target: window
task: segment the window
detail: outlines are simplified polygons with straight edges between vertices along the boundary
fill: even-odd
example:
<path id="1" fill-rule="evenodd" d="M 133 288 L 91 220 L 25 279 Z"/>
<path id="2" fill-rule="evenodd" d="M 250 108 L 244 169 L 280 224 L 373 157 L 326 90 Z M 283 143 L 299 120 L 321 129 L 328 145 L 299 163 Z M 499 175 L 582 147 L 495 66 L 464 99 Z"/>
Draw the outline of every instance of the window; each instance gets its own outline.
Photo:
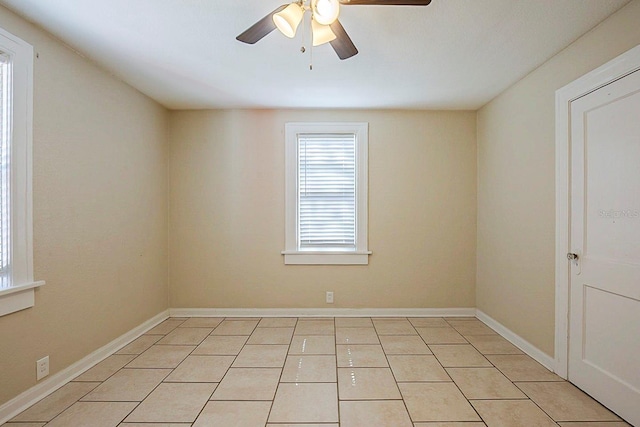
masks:
<path id="1" fill-rule="evenodd" d="M 31 165 L 33 48 L 20 39 L 5 31 L 0 29 L 0 316 L 30 307 L 34 305 L 34 288 L 45 283 L 33 281 L 32 260 Z"/>
<path id="2" fill-rule="evenodd" d="M 367 214 L 368 148 L 368 123 L 287 123 L 285 127 L 286 153 L 286 247 L 284 252 L 285 264 L 368 264 Z"/>

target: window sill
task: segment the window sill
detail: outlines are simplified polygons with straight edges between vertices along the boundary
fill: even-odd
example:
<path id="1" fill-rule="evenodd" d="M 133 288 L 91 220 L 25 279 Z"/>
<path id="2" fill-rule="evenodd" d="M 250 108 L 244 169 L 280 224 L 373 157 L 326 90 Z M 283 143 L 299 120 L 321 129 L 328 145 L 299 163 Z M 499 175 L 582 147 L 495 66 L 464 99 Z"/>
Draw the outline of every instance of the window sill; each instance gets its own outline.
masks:
<path id="1" fill-rule="evenodd" d="M 371 252 L 367 251 L 352 252 L 326 251 L 283 251 L 285 265 L 368 265 L 368 258 Z"/>
<path id="2" fill-rule="evenodd" d="M 0 289 L 0 316 L 6 315 L 35 306 L 35 301 L 35 288 L 45 285 L 44 280 L 30 283 L 4 289 Z"/>

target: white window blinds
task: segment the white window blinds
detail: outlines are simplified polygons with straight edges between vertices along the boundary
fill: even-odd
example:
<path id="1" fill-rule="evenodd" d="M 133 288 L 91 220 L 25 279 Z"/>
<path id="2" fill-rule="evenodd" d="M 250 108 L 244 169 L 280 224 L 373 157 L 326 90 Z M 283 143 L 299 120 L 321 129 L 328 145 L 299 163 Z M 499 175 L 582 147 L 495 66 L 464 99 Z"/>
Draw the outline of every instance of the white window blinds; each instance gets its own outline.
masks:
<path id="1" fill-rule="evenodd" d="M 301 250 L 320 250 L 324 249 L 355 250 L 356 246 L 356 139 L 356 134 L 297 134 L 298 148 L 298 245 Z"/>
<path id="2" fill-rule="evenodd" d="M 0 289 L 11 287 L 10 260 L 10 232 L 11 228 L 10 209 L 10 189 L 11 139 L 11 118 L 10 63 L 9 58 L 4 55 L 0 51 Z"/>

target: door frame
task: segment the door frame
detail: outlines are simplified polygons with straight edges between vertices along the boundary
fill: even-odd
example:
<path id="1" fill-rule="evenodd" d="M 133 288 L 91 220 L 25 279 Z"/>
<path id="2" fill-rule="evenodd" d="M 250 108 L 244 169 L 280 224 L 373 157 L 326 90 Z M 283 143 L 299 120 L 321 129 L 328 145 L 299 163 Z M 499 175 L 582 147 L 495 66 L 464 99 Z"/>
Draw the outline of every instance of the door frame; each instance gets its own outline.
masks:
<path id="1" fill-rule="evenodd" d="M 569 263 L 566 257 L 567 253 L 572 251 L 570 247 L 570 225 L 571 206 L 570 201 L 571 169 L 570 165 L 571 157 L 571 143 L 570 114 L 571 102 L 631 73 L 640 70 L 640 44 L 598 68 L 590 72 L 556 91 L 556 232 L 555 279 L 555 372 L 564 379 L 568 379 L 569 325 L 569 294 L 570 274 Z"/>

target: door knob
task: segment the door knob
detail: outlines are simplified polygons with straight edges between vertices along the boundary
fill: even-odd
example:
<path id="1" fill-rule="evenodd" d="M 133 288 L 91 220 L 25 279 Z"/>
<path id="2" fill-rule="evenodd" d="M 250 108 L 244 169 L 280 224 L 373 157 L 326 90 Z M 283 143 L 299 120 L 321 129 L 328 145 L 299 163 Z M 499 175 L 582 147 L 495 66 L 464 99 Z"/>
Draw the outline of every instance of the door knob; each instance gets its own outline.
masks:
<path id="1" fill-rule="evenodd" d="M 574 261 L 578 259 L 579 258 L 578 254 L 574 253 L 567 253 L 567 259 L 571 261 Z"/>

